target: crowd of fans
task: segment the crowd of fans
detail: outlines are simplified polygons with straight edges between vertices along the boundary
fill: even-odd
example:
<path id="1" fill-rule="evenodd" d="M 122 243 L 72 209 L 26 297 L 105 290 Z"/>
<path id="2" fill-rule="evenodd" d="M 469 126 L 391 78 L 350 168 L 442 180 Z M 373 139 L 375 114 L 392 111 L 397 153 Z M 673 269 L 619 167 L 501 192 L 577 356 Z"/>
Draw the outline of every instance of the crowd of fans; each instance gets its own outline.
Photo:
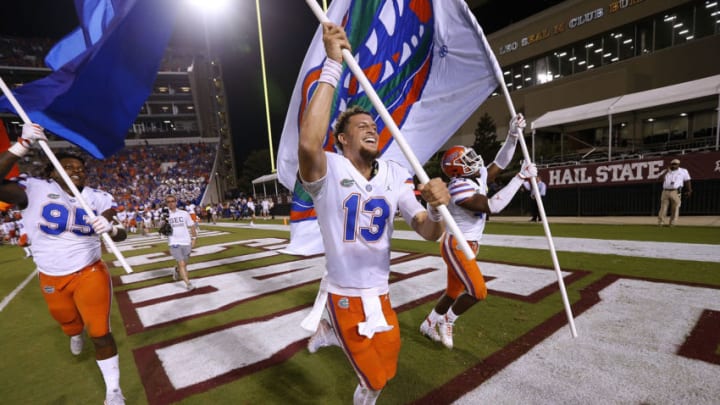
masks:
<path id="1" fill-rule="evenodd" d="M 143 206 L 151 207 L 159 205 L 167 194 L 174 194 L 185 203 L 199 204 L 209 180 L 217 145 L 208 143 L 127 146 L 119 153 L 103 160 L 94 159 L 76 148 L 69 150 L 84 157 L 88 172 L 88 186 L 99 188 L 112 194 L 120 206 L 127 209 Z M 43 177 L 47 162 L 38 152 L 27 156 L 20 163 L 20 170 L 30 175 Z"/>

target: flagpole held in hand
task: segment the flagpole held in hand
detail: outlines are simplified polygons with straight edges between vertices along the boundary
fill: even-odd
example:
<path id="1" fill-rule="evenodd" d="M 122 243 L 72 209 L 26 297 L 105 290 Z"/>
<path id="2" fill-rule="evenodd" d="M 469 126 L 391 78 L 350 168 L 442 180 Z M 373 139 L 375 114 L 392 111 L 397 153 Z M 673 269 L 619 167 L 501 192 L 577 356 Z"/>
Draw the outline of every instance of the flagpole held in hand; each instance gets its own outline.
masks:
<path id="1" fill-rule="evenodd" d="M 422 184 L 428 183 L 430 179 L 396 124 L 359 65 L 349 50 L 343 49 L 342 54 L 345 62 L 365 92 L 367 96 L 392 135 L 399 148 L 412 167 L 413 170 Z M 446 226 L 450 229 L 462 250 L 468 260 L 475 260 L 475 254 L 470 247 L 461 231 L 445 205 L 441 205 L 437 207 L 444 220 Z M 330 22 L 326 15 L 315 0 L 306 0 L 306 2 L 321 23 Z"/>
<path id="2" fill-rule="evenodd" d="M 541 217 L 553 264 L 555 270 L 562 299 L 572 336 L 577 339 L 577 332 L 574 321 L 572 310 L 570 306 L 568 297 L 554 244 L 547 219 L 542 199 L 540 195 L 536 177 L 531 177 L 530 179 L 535 200 L 538 206 L 538 210 Z M 502 90 L 511 115 L 514 118 L 517 114 L 508 91 L 502 72 L 494 57 L 492 65 L 494 74 L 498 83 Z M 526 163 L 532 162 L 524 137 L 522 130 L 518 128 L 518 136 L 524 159 Z M 491 48 L 484 37 L 485 46 L 491 53 Z"/>
<path id="3" fill-rule="evenodd" d="M 87 214 L 91 223 L 96 217 L 96 216 L 79 191 L 62 167 L 60 163 L 46 141 L 40 139 L 38 143 L 58 173 L 66 184 L 70 189 L 73 195 L 78 201 Z M 0 88 L 6 97 L 23 121 L 25 125 L 30 125 L 32 122 L 28 115 L 20 105 L 2 78 L 0 78 Z M 112 251 L 127 273 L 133 273 L 132 269 L 125 259 L 108 233 L 107 232 L 100 234 L 107 247 Z"/>

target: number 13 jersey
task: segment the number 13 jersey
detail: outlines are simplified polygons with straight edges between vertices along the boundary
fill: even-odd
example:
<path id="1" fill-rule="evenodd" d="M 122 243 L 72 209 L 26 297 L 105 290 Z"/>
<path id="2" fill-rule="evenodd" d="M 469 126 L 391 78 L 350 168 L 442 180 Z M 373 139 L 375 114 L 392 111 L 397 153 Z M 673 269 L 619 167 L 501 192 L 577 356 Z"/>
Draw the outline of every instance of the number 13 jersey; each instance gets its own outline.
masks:
<path id="1" fill-rule="evenodd" d="M 408 225 L 416 214 L 424 209 L 415 198 L 411 176 L 407 170 L 395 162 L 378 160 L 376 173 L 369 181 L 343 156 L 326 151 L 327 163 L 327 172 L 324 178 L 303 185 L 313 199 L 325 249 L 328 282 L 339 287 L 364 289 L 373 287 L 387 292 L 390 261 L 390 241 L 392 236 L 395 213 L 399 210 Z"/>

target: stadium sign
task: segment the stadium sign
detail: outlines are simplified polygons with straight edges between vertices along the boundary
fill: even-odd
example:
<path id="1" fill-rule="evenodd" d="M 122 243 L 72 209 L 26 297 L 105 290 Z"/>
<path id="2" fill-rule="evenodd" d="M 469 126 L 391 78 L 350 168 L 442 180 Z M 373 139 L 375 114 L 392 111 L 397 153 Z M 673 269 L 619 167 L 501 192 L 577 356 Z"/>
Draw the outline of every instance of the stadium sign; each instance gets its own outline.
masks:
<path id="1" fill-rule="evenodd" d="M 720 179 L 720 152 L 698 152 L 681 155 L 671 155 L 655 158 L 570 166 L 544 169 L 539 170 L 539 174 L 546 182 L 549 187 L 554 188 L 589 186 L 606 186 L 626 184 L 646 183 L 657 182 L 671 160 L 678 157 L 681 161 L 681 166 L 688 170 L 692 179 L 698 180 L 711 179 Z"/>
<path id="2" fill-rule="evenodd" d="M 574 29 L 591 22 L 599 20 L 609 14 L 613 14 L 627 8 L 638 4 L 644 2 L 644 0 L 617 0 L 610 3 L 607 8 L 601 7 L 586 11 L 572 17 L 568 20 L 555 23 L 543 29 L 523 37 L 519 40 L 513 41 L 500 46 L 498 50 L 499 55 L 506 54 L 565 32 L 569 29 Z"/>

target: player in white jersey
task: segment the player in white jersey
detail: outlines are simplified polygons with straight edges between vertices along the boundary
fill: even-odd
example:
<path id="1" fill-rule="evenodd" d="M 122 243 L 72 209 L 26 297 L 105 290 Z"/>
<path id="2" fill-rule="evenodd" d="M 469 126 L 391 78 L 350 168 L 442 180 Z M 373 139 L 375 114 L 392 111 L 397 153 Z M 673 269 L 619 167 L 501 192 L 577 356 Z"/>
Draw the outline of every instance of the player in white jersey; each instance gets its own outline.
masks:
<path id="1" fill-rule="evenodd" d="M 29 237 L 33 245 L 33 257 L 38 269 L 41 289 L 51 315 L 60 325 L 64 333 L 70 337 L 71 352 L 77 356 L 82 352 L 84 329 L 95 346 L 95 356 L 106 386 L 106 404 L 125 404 L 119 384 L 119 370 L 117 346 L 112 334 L 109 321 L 112 293 L 110 274 L 101 259 L 100 233 L 108 232 L 116 242 L 125 239 L 126 233 L 121 227 L 111 225 L 116 205 L 112 195 L 85 186 L 86 174 L 84 161 L 79 157 L 68 154 L 57 154 L 60 164 L 97 216 L 92 222 L 88 222 L 88 216 L 55 169 L 50 166 L 48 179 L 29 177 L 18 182 L 4 181 L 0 184 L 0 200 L 15 204 L 21 209 Z M 26 124 L 23 128 L 22 138 L 7 151 L 0 155 L 0 178 L 4 178 L 13 164 L 26 154 L 33 141 L 46 138 L 40 126 Z"/>
<path id="2" fill-rule="evenodd" d="M 495 161 L 486 169 L 481 158 L 473 149 L 462 146 L 455 146 L 446 151 L 442 159 L 442 170 L 451 179 L 449 185 L 451 200 L 448 209 L 471 247 L 477 256 L 485 224 L 486 215 L 490 213 L 498 213 L 507 206 L 526 178 L 538 175 L 534 164 L 527 165 L 503 188 L 490 198 L 487 197 L 489 177 L 491 182 L 495 177 L 509 162 L 514 152 L 514 146 L 500 151 Z M 482 274 L 475 258 L 467 259 L 459 247 L 453 234 L 449 229 L 441 240 L 441 254 L 447 266 L 447 286 L 445 292 L 436 305 L 420 326 L 420 332 L 435 341 L 440 341 L 448 348 L 453 349 L 453 326 L 458 317 L 479 301 L 484 300 L 487 295 L 487 290 Z M 511 132 L 516 134 L 517 128 L 524 128 L 524 121 L 521 115 L 511 123 Z M 516 139 L 509 138 L 506 143 L 515 143 Z"/>
<path id="3" fill-rule="evenodd" d="M 318 299 L 325 302 L 331 322 L 322 320 L 307 347 L 312 352 L 323 346 L 338 344 L 344 351 L 360 380 L 353 397 L 355 403 L 374 404 L 381 390 L 396 373 L 400 344 L 399 324 L 388 295 L 390 247 L 394 215 L 398 208 L 403 214 L 403 218 L 425 239 L 436 240 L 443 230 L 439 214 L 432 207 L 432 216 L 418 203 L 409 184 L 410 174 L 396 163 L 378 160 L 378 133 L 373 117 L 361 109 L 349 108 L 338 119 L 334 131 L 336 144 L 342 151 L 342 155 L 324 152 L 323 142 L 328 132 L 331 106 L 341 70 L 342 48 L 350 48 L 343 28 L 331 23 L 323 23 L 323 39 L 328 57 L 316 88 L 302 119 L 299 140 L 299 174 L 304 186 L 313 198 L 325 249 L 327 274 L 321 285 L 326 284 L 326 292 L 321 288 Z M 423 198 L 433 207 L 450 201 L 445 183 L 437 178 L 420 187 Z"/>

